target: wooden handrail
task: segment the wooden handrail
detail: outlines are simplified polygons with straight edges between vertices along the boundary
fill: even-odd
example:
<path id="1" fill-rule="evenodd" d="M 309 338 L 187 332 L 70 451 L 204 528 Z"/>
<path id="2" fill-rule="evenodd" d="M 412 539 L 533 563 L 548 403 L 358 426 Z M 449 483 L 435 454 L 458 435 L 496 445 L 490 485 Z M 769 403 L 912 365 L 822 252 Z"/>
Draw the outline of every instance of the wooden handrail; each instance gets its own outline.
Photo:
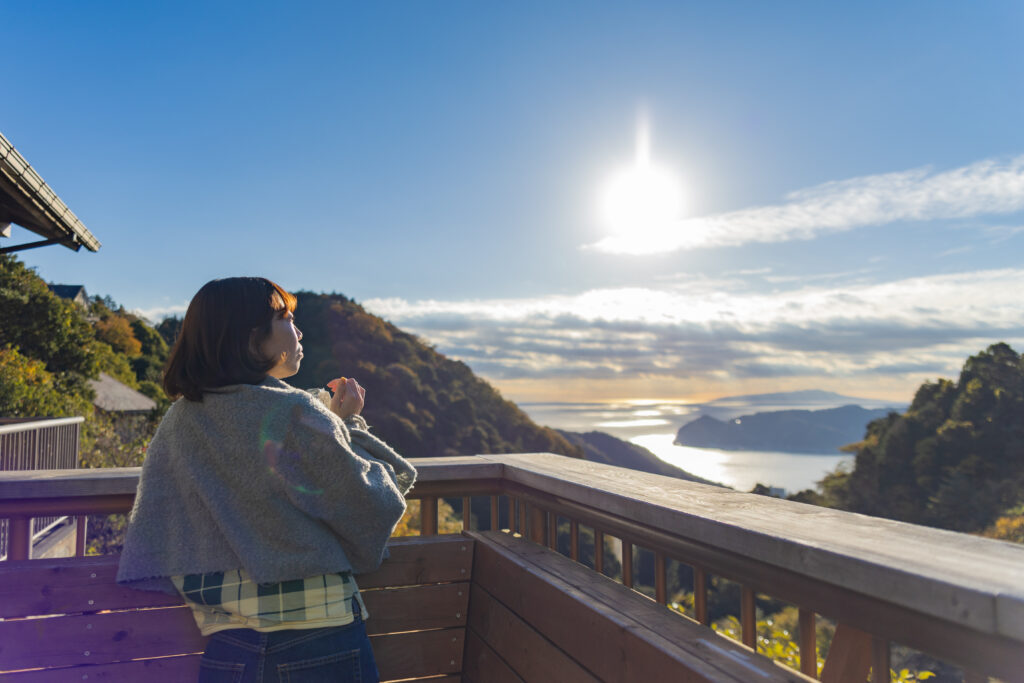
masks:
<path id="1" fill-rule="evenodd" d="M 545 514 L 571 520 L 572 554 L 577 552 L 579 523 L 595 529 L 595 568 L 601 572 L 601 539 L 606 533 L 622 539 L 624 547 L 637 546 L 695 567 L 695 606 L 698 620 L 707 623 L 706 581 L 709 574 L 735 580 L 744 586 L 744 640 L 750 643 L 753 591 L 789 601 L 801 607 L 801 625 L 811 626 L 815 612 L 837 619 L 849 633 L 869 633 L 867 665 L 886 661 L 889 640 L 906 645 L 975 671 L 1013 680 L 1024 667 L 1024 546 L 723 489 L 550 454 L 521 454 L 412 459 L 420 474 L 410 497 L 436 501 L 437 497 L 508 496 L 510 525 L 529 538 L 531 526 L 542 543 L 551 530 L 539 524 Z M 128 501 L 138 481 L 138 468 L 105 470 L 0 472 L 0 517 L 79 511 L 89 498 L 112 506 L 116 497 Z M 813 640 L 803 633 L 800 646 L 804 672 L 812 672 Z M 888 680 L 888 671 L 873 675 L 873 680 Z M 492 513 L 498 510 L 497 499 L 491 498 Z"/>

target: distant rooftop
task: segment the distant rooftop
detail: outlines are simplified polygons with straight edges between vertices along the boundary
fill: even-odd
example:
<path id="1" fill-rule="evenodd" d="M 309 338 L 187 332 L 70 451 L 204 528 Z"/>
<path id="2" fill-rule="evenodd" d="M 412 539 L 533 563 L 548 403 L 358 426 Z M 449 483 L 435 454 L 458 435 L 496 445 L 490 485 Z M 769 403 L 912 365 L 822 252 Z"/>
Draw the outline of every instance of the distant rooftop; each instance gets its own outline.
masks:
<path id="1" fill-rule="evenodd" d="M 96 394 L 93 404 L 104 411 L 112 412 L 131 413 L 148 412 L 156 407 L 156 402 L 105 373 L 101 373 L 98 380 L 88 380 Z"/>
<path id="2" fill-rule="evenodd" d="M 15 223 L 43 237 L 41 241 L 0 249 L 0 253 L 50 244 L 60 244 L 76 251 L 83 246 L 94 253 L 102 245 L 27 162 L 4 136 L 0 133 L 0 234 L 8 223 Z"/>

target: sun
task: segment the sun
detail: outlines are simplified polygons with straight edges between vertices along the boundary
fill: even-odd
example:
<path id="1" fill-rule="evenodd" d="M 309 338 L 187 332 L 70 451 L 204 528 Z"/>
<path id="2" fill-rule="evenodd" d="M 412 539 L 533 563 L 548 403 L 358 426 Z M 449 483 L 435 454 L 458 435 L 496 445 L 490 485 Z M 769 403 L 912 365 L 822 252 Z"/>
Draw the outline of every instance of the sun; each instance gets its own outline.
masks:
<path id="1" fill-rule="evenodd" d="M 650 156 L 650 142 L 649 127 L 643 120 L 638 124 L 636 157 L 634 163 L 614 173 L 605 184 L 601 197 L 602 220 L 613 237 L 648 241 L 660 238 L 677 223 L 684 208 L 684 199 L 682 183 L 678 176 L 668 168 L 652 162 Z"/>

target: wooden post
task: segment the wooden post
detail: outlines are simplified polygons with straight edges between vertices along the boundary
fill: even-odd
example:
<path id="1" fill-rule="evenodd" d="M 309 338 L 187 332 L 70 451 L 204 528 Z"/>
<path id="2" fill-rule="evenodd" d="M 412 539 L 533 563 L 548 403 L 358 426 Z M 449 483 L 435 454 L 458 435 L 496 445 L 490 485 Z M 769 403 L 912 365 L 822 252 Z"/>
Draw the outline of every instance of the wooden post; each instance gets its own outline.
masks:
<path id="1" fill-rule="evenodd" d="M 867 679 L 872 662 L 872 649 L 873 637 L 867 633 L 846 625 L 840 621 L 837 625 L 827 658 L 822 670 L 821 679 L 822 683 L 861 683 Z"/>
<path id="2" fill-rule="evenodd" d="M 756 612 L 755 591 L 751 587 L 744 585 L 741 590 L 741 624 L 742 640 L 743 644 L 757 652 Z"/>
<path id="3" fill-rule="evenodd" d="M 817 678 L 818 674 L 816 640 L 816 614 L 809 609 L 799 608 L 799 628 L 800 632 L 799 641 L 800 667 L 801 673 Z"/>
<path id="4" fill-rule="evenodd" d="M 633 576 L 633 568 L 632 543 L 622 539 L 621 544 L 622 566 L 622 584 L 632 589 L 634 583 Z"/>
<path id="5" fill-rule="evenodd" d="M 8 559 L 13 560 L 25 560 L 30 559 L 31 551 L 31 518 L 23 516 L 13 516 L 9 519 L 8 542 Z"/>
<path id="6" fill-rule="evenodd" d="M 88 516 L 84 515 L 76 516 L 76 531 L 75 554 L 76 557 L 84 557 L 86 549 Z"/>
<path id="7" fill-rule="evenodd" d="M 597 573 L 603 573 L 603 559 L 604 533 L 595 528 L 594 531 L 594 568 Z"/>
<path id="8" fill-rule="evenodd" d="M 655 598 L 658 603 L 664 605 L 667 603 L 666 586 L 666 563 L 664 554 L 660 552 L 655 552 Z"/>
<path id="9" fill-rule="evenodd" d="M 500 529 L 499 516 L 499 500 L 498 496 L 490 496 L 490 530 L 495 531 Z"/>
<path id="10" fill-rule="evenodd" d="M 891 679 L 890 672 L 891 668 L 890 655 L 890 645 L 889 641 L 878 637 L 873 637 L 872 648 L 872 666 L 871 683 L 891 683 Z"/>
<path id="11" fill-rule="evenodd" d="M 437 497 L 427 497 L 421 499 L 421 536 L 433 536 L 437 535 Z"/>
<path id="12" fill-rule="evenodd" d="M 694 607 L 696 620 L 703 625 L 709 625 L 707 605 L 707 576 L 705 570 L 700 567 L 694 567 L 694 588 Z"/>
<path id="13" fill-rule="evenodd" d="M 579 560 L 579 524 L 577 520 L 570 520 L 570 555 L 571 559 L 578 562 Z"/>
<path id="14" fill-rule="evenodd" d="M 462 498 L 462 526 L 463 530 L 471 530 L 471 518 L 472 514 L 471 509 L 471 497 L 466 496 Z"/>

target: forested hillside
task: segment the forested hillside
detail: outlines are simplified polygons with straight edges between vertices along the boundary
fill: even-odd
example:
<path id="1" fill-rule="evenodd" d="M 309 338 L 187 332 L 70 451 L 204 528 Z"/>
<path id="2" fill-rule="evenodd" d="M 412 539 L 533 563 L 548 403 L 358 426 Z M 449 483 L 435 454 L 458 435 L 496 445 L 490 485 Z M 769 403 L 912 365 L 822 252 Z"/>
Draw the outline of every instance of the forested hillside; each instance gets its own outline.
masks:
<path id="1" fill-rule="evenodd" d="M 979 531 L 1000 523 L 1009 530 L 1001 537 L 1012 538 L 1013 529 L 1020 534 L 1020 506 L 1024 501 L 1024 359 L 1005 343 L 998 343 L 967 360 L 957 382 L 943 379 L 920 386 L 908 411 L 870 422 L 864 440 L 850 447 L 857 453 L 853 471 L 832 473 L 822 483 L 819 502 L 852 511 L 959 531 Z"/>
<path id="2" fill-rule="evenodd" d="M 467 365 L 447 358 L 413 336 L 371 314 L 345 296 L 298 292 L 296 318 L 304 336 L 302 342 L 305 356 L 299 374 L 287 381 L 300 388 L 319 386 L 337 376 L 355 377 L 368 391 L 364 414 L 376 432 L 403 454 L 411 457 L 512 452 L 553 452 L 582 458 L 582 449 L 570 443 L 554 430 L 537 425 L 513 403 L 504 399 L 492 386 L 475 376 Z"/>

